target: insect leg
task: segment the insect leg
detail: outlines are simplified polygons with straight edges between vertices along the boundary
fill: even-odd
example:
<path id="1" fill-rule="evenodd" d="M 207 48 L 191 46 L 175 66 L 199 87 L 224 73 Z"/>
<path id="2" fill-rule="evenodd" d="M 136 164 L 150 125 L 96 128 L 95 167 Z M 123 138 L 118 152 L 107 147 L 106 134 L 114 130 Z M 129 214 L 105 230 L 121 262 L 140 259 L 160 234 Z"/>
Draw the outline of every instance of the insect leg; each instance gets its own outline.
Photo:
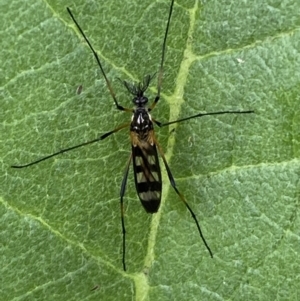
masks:
<path id="1" fill-rule="evenodd" d="M 126 108 L 120 105 L 119 104 L 110 82 L 107 77 L 105 73 L 102 65 L 98 56 L 98 55 L 89 41 L 79 24 L 76 20 L 71 11 L 67 6 L 67 10 L 73 21 L 83 37 L 91 50 L 97 62 L 103 76 L 106 82 L 106 84 L 108 88 L 113 99 L 117 109 L 121 111 L 133 112 L 132 111 L 132 109 Z"/>
<path id="2" fill-rule="evenodd" d="M 158 150 L 163 160 L 171 185 L 174 189 L 177 194 L 185 205 L 191 214 L 195 222 L 199 233 L 201 238 L 211 257 L 213 258 L 213 254 L 204 237 L 201 230 L 199 223 L 195 214 L 187 202 L 185 198 L 179 191 L 177 188 L 175 181 L 172 174 L 165 157 L 161 147 L 160 146 L 157 142 L 156 140 L 155 142 L 156 146 L 157 144 Z"/>
<path id="3" fill-rule="evenodd" d="M 126 233 L 125 226 L 124 217 L 124 213 L 123 198 L 125 194 L 127 181 L 128 177 L 129 169 L 132 158 L 132 153 L 126 165 L 125 173 L 122 181 L 120 193 L 120 202 L 121 216 L 122 234 L 123 238 L 122 247 L 122 256 L 123 270 L 126 271 L 125 254 L 126 243 L 125 238 Z"/>
<path id="4" fill-rule="evenodd" d="M 10 167 L 15 168 L 23 168 L 28 167 L 32 165 L 34 165 L 51 158 L 58 155 L 75 149 L 97 142 L 106 138 L 112 134 L 119 131 L 120 130 L 129 126 L 129 122 L 118 127 L 111 131 L 104 134 L 97 138 L 80 144 L 70 147 L 66 148 L 51 154 L 47 156 L 41 158 L 35 161 L 31 162 L 27 164 L 21 165 L 13 165 Z"/>
<path id="5" fill-rule="evenodd" d="M 149 111 L 151 111 L 155 106 L 159 100 L 160 98 L 160 94 L 162 82 L 163 72 L 163 67 L 165 58 L 166 46 L 167 37 L 169 29 L 170 23 L 171 18 L 173 9 L 174 1 L 174 0 L 171 1 L 171 2 L 167 24 L 164 38 L 162 48 L 162 54 L 160 67 L 158 75 L 157 92 L 157 96 L 156 96 L 154 101 L 150 107 L 149 106 Z"/>
<path id="6" fill-rule="evenodd" d="M 152 120 L 160 127 L 162 127 L 168 125 L 185 121 L 195 118 L 200 117 L 211 115 L 231 114 L 245 114 L 254 113 L 254 110 L 248 110 L 246 111 L 222 111 L 205 113 L 201 113 L 184 118 L 169 122 L 163 123 L 160 122 L 156 120 L 153 120 L 153 117 Z"/>

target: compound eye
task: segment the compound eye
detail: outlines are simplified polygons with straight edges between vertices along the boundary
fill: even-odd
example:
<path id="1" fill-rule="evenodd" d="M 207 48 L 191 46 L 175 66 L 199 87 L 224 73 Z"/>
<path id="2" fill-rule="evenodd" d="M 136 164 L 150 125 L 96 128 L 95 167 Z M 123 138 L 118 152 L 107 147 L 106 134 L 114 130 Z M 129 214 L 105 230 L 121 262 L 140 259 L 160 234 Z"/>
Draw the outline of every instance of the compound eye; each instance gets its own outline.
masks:
<path id="1" fill-rule="evenodd" d="M 143 97 L 141 102 L 144 104 L 148 102 L 148 101 L 147 97 Z"/>

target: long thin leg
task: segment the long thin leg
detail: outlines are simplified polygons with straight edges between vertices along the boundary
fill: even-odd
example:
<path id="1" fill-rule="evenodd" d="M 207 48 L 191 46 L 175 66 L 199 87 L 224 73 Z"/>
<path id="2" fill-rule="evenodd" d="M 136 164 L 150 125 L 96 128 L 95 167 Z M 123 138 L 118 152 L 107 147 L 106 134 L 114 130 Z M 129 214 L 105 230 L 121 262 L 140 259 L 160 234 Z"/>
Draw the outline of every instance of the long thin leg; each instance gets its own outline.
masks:
<path id="1" fill-rule="evenodd" d="M 161 147 L 160 146 L 156 140 L 155 142 L 158 148 L 158 150 L 163 160 L 171 185 L 174 189 L 177 194 L 183 202 L 191 214 L 195 222 L 199 233 L 201 238 L 211 257 L 213 258 L 213 254 L 204 237 L 201 230 L 199 223 L 195 214 L 187 202 L 185 198 L 179 191 L 176 186 L 176 184 L 172 174 L 165 157 Z"/>
<path id="2" fill-rule="evenodd" d="M 126 267 L 125 256 L 126 242 L 125 238 L 126 234 L 124 217 L 124 213 L 123 198 L 125 194 L 127 181 L 128 177 L 129 169 L 132 158 L 132 154 L 131 154 L 128 161 L 126 165 L 125 173 L 122 181 L 120 193 L 120 202 L 121 216 L 122 234 L 123 238 L 122 249 L 122 256 L 123 270 L 126 271 Z"/>
<path id="3" fill-rule="evenodd" d="M 160 127 L 166 126 L 172 124 L 181 122 L 189 120 L 194 118 L 206 116 L 210 115 L 214 115 L 231 114 L 247 114 L 254 113 L 254 110 L 249 110 L 245 111 L 222 111 L 205 113 L 201 113 L 184 118 L 169 122 L 163 123 L 160 122 L 152 118 L 153 122 L 159 126 Z"/>
<path id="4" fill-rule="evenodd" d="M 160 94 L 162 82 L 163 72 L 163 68 L 165 57 L 166 44 L 168 32 L 169 30 L 170 22 L 172 14 L 174 2 L 174 0 L 171 1 L 171 2 L 167 24 L 164 38 L 162 48 L 162 54 L 160 67 L 158 75 L 157 92 L 157 96 L 156 96 L 154 101 L 150 107 L 149 106 L 149 111 L 151 111 L 155 106 L 159 100 L 160 98 Z"/>
<path id="5" fill-rule="evenodd" d="M 129 123 L 127 123 L 120 126 L 109 132 L 108 132 L 93 140 L 88 141 L 71 147 L 63 149 L 47 156 L 41 158 L 37 160 L 27 164 L 21 165 L 13 165 L 10 167 L 15 168 L 24 168 L 29 166 L 34 165 L 46 160 L 58 155 L 75 149 L 97 142 L 106 138 L 112 134 L 119 131 L 120 130 L 129 126 Z"/>
<path id="6" fill-rule="evenodd" d="M 103 68 L 97 53 L 96 52 L 91 44 L 83 31 L 73 15 L 70 9 L 70 8 L 67 7 L 67 10 L 73 21 L 77 27 L 83 37 L 87 43 L 89 47 L 93 53 L 96 60 L 100 68 L 102 74 L 106 82 L 106 84 L 108 88 L 116 106 L 118 110 L 123 111 L 127 111 L 132 112 L 132 109 L 129 109 L 119 105 L 115 94 L 112 88 L 111 84 L 106 75 Z"/>

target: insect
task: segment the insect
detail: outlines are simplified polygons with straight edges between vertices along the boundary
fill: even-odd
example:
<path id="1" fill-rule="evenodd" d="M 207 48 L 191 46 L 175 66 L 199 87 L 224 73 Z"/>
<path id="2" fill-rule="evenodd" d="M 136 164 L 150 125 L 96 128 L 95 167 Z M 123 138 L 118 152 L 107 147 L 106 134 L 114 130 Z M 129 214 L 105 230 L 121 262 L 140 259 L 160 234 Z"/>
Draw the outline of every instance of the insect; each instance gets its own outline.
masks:
<path id="1" fill-rule="evenodd" d="M 244 114 L 255 112 L 251 110 L 245 111 L 222 111 L 206 113 L 201 113 L 173 121 L 162 123 L 151 117 L 150 113 L 154 108 L 160 99 L 163 71 L 166 49 L 166 43 L 174 4 L 174 0 L 172 0 L 170 6 L 162 47 L 162 51 L 160 65 L 157 78 L 157 94 L 151 105 L 147 107 L 148 98 L 144 95 L 154 76 L 146 75 L 142 81 L 137 83 L 131 83 L 123 80 L 124 86 L 133 97 L 132 100 L 134 107 L 133 109 L 124 107 L 119 104 L 118 100 L 109 80 L 106 75 L 101 62 L 96 52 L 69 8 L 67 10 L 74 23 L 88 45 L 94 56 L 105 80 L 106 84 L 117 110 L 132 113 L 131 121 L 122 125 L 118 126 L 114 129 L 92 140 L 60 150 L 30 163 L 22 165 L 13 165 L 12 168 L 25 168 L 39 163 L 61 154 L 105 139 L 111 135 L 121 130 L 129 127 L 130 131 L 131 149 L 131 153 L 127 162 L 123 179 L 121 184 L 120 195 L 121 222 L 122 228 L 122 263 L 124 271 L 126 271 L 126 262 L 125 258 L 126 250 L 126 236 L 124 216 L 124 197 L 131 161 L 133 165 L 133 169 L 135 185 L 138 196 L 146 212 L 152 214 L 157 212 L 161 203 L 162 185 L 162 176 L 158 156 L 158 152 L 161 157 L 167 173 L 170 182 L 175 191 L 190 213 L 196 225 L 199 234 L 203 242 L 211 257 L 214 256 L 202 233 L 197 217 L 183 195 L 178 189 L 175 181 L 165 157 L 162 149 L 156 138 L 154 131 L 154 124 L 160 127 L 189 120 L 195 118 L 211 115 L 232 114 Z"/>

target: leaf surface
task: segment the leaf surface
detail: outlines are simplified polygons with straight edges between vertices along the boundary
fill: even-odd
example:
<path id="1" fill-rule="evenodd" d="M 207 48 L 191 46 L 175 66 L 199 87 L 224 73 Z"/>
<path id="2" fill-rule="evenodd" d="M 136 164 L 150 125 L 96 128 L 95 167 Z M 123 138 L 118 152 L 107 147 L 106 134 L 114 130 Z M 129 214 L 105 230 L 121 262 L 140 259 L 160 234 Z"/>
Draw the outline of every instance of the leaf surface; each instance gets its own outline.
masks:
<path id="1" fill-rule="evenodd" d="M 208 116 L 156 130 L 179 189 L 184 195 L 197 216 L 206 239 L 214 254 L 212 260 L 200 239 L 193 219 L 170 185 L 162 164 L 164 182 L 162 204 L 158 214 L 147 215 L 139 203 L 135 190 L 131 169 L 125 200 L 125 218 L 127 234 L 126 255 L 128 271 L 122 272 L 121 235 L 119 192 L 126 162 L 131 154 L 127 129 L 99 143 L 76 150 L 24 169 L 11 169 L 9 165 L 27 163 L 63 148 L 91 140 L 121 124 L 130 120 L 130 116 L 117 111 L 93 56 L 68 15 L 64 1 L 31 2 L 4 1 L 0 5 L 0 38 L 2 42 L 0 82 L 1 168 L 0 182 L 1 272 L 1 298 L 7 300 L 297 300 L 300 274 L 299 167 L 299 156 L 300 20 L 300 4 L 296 1 L 188 1 L 175 3 L 168 40 L 161 99 L 152 115 L 162 123 L 202 112 L 229 110 L 255 110 L 255 114 Z M 162 43 L 170 1 L 112 1 L 100 2 L 75 0 L 68 5 L 99 54 L 101 61 L 121 104 L 131 108 L 131 97 L 116 78 L 139 82 L 146 74 L 154 74 L 159 68 Z M 156 78 L 148 91 L 149 99 L 154 100 L 156 90 Z"/>

